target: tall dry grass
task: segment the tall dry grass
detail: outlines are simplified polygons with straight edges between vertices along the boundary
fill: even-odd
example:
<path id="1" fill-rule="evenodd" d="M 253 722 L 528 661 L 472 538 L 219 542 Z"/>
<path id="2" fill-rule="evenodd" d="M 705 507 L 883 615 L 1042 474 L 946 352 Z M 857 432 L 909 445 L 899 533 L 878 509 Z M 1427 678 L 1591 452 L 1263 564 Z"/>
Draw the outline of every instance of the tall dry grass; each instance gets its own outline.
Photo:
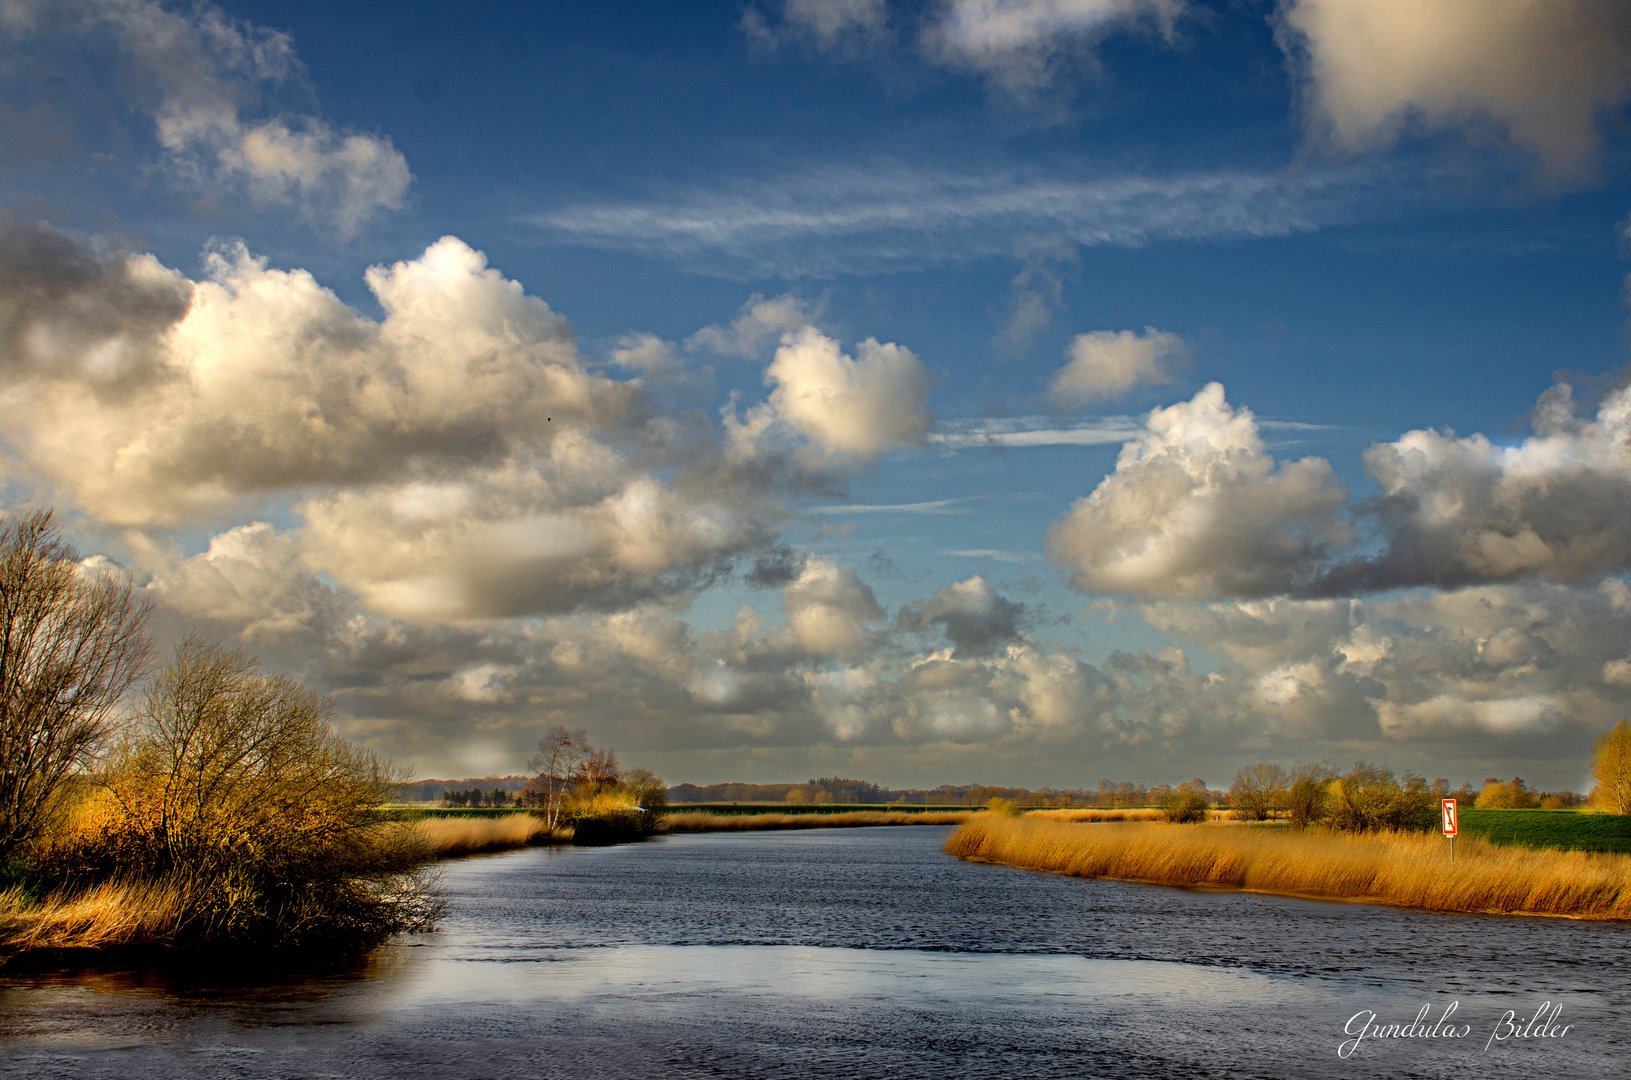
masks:
<path id="1" fill-rule="evenodd" d="M 44 949 L 94 949 L 168 944 L 176 935 L 190 908 L 182 888 L 173 883 L 162 884 L 106 882 L 83 892 L 52 896 L 33 904 L 19 888 L 0 893 L 0 953 Z"/>
<path id="2" fill-rule="evenodd" d="M 1436 834 L 1360 834 L 1299 833 L 1252 827 L 1181 826 L 1151 823 L 1087 826 L 1032 817 L 1005 819 L 981 815 L 949 836 L 945 849 L 960 858 L 1084 877 L 1118 879 L 1179 886 L 1207 886 L 1328 899 L 1349 899 L 1428 910 L 1562 916 L 1586 919 L 1631 919 L 1631 856 L 1498 847 L 1467 837 L 1458 840 L 1453 864 L 1447 842 Z"/>
<path id="3" fill-rule="evenodd" d="M 22 888 L 0 892 L 0 955 L 43 949 L 62 950 L 164 947 L 195 934 L 201 911 L 218 904 L 206 884 L 172 873 L 156 881 L 106 881 L 83 889 L 54 892 L 35 902 Z M 570 829 L 552 834 L 542 820 L 527 813 L 484 819 L 426 819 L 413 824 L 407 837 L 399 835 L 402 825 L 379 826 L 373 841 L 401 846 L 407 859 L 418 862 L 507 849 L 570 838 Z"/>
<path id="4" fill-rule="evenodd" d="M 1157 808 L 1094 808 L 1081 807 L 1026 811 L 1025 816 L 1045 820 L 1067 822 L 1138 822 L 1157 821 L 1163 819 L 1163 812 Z M 1233 820 L 1233 812 L 1228 810 L 1208 810 L 1207 815 L 1209 821 L 1224 821 Z"/>
<path id="5" fill-rule="evenodd" d="M 569 840 L 571 836 L 570 828 L 552 831 L 542 818 L 527 812 L 492 818 L 433 818 L 421 820 L 414 824 L 414 831 L 426 846 L 425 857 L 435 859 L 517 848 L 535 844 Z"/>
<path id="6" fill-rule="evenodd" d="M 677 833 L 858 827 L 867 826 L 931 825 L 961 824 L 973 816 L 973 811 L 907 813 L 886 811 L 855 811 L 835 814 L 794 814 L 772 813 L 744 815 L 713 814 L 701 812 L 670 813 L 666 818 L 665 831 Z"/>

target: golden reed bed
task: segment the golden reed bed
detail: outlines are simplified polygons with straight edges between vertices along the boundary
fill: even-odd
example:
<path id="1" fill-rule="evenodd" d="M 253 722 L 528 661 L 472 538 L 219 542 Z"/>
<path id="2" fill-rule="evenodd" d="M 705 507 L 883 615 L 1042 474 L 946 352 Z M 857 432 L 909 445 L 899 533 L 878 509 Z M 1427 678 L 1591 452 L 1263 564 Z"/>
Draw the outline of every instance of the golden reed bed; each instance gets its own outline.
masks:
<path id="1" fill-rule="evenodd" d="M 0 892 L 0 959 L 5 953 L 44 949 L 89 949 L 167 944 L 173 939 L 187 909 L 185 893 L 178 885 L 110 882 L 70 896 L 52 896 L 37 905 L 30 905 L 20 891 Z"/>
<path id="2" fill-rule="evenodd" d="M 973 811 L 927 812 L 856 811 L 832 814 L 790 814 L 776 813 L 729 815 L 696 812 L 670 813 L 665 820 L 665 831 L 673 833 L 859 827 L 872 826 L 927 825 L 960 824 L 972 817 Z"/>
<path id="3" fill-rule="evenodd" d="M 1447 841 L 1437 834 L 1372 834 L 1356 836 L 1243 827 L 1135 824 L 1091 826 L 1046 820 L 1039 815 L 1012 818 L 979 815 L 950 835 L 944 849 L 960 858 L 1083 877 L 1116 879 L 1176 886 L 1203 886 L 1326 899 L 1354 900 L 1427 910 L 1559 916 L 1586 919 L 1631 919 L 1631 856 L 1498 847 L 1465 837 L 1458 840 L 1453 865 Z"/>
<path id="4" fill-rule="evenodd" d="M 427 847 L 427 858 L 436 859 L 517 848 L 537 844 L 571 840 L 571 829 L 564 829 L 552 833 L 540 817 L 524 812 L 489 818 L 427 818 L 414 823 L 414 830 Z"/>
<path id="5" fill-rule="evenodd" d="M 1025 816 L 1044 820 L 1068 822 L 1148 822 L 1162 820 L 1162 811 L 1155 808 L 1094 808 L 1081 807 L 1044 810 L 1025 811 Z M 1227 810 L 1208 810 L 1207 814 L 1210 821 L 1227 821 L 1234 820 L 1232 812 Z"/>

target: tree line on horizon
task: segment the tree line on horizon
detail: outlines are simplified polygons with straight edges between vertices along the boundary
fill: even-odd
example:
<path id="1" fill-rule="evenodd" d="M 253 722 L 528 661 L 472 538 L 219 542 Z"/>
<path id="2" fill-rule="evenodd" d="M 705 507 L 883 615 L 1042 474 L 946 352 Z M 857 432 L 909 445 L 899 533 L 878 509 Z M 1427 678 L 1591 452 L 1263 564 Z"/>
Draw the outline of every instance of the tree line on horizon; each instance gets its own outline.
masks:
<path id="1" fill-rule="evenodd" d="M 668 789 L 669 801 L 675 804 L 750 802 L 754 803 L 985 806 L 994 798 L 1025 807 L 1132 807 L 1156 805 L 1173 790 L 1200 790 L 1215 804 L 1223 798 L 1224 791 L 1209 788 L 1198 778 L 1176 785 L 1160 784 L 1152 786 L 1101 779 L 1097 789 L 989 785 L 980 783 L 940 785 L 934 788 L 885 788 L 868 781 L 826 776 L 801 783 L 760 783 L 727 782 L 701 786 L 685 782 Z"/>
<path id="2" fill-rule="evenodd" d="M 1100 779 L 1096 788 L 1031 788 L 985 784 L 941 785 L 935 788 L 888 789 L 866 781 L 836 778 L 814 778 L 802 784 L 788 782 L 764 784 L 729 782 L 706 785 L 683 783 L 667 789 L 672 804 L 727 803 L 774 803 L 807 804 L 848 803 L 884 805 L 986 806 L 993 798 L 1022 807 L 1126 808 L 1159 806 L 1181 791 L 1202 794 L 1210 806 L 1232 808 L 1240 793 L 1236 784 L 1229 789 L 1210 788 L 1199 777 L 1177 784 L 1148 784 Z M 1480 787 L 1467 782 L 1453 791 L 1441 777 L 1426 786 L 1435 797 L 1454 797 L 1467 806 L 1506 808 L 1570 808 L 1585 805 L 1589 797 L 1570 791 L 1531 791 L 1519 777 L 1506 782 L 1489 776 Z M 1260 764 L 1289 773 L 1285 766 Z"/>
<path id="3" fill-rule="evenodd" d="M 965 806 L 985 806 L 996 800 L 1019 807 L 1163 807 L 1176 800 L 1238 810 L 1260 819 L 1289 815 L 1287 800 L 1298 781 L 1323 787 L 1341 778 L 1338 768 L 1323 762 L 1288 767 L 1265 761 L 1241 768 L 1228 790 L 1209 788 L 1199 777 L 1179 784 L 1147 785 L 1101 778 L 1096 788 L 1023 787 L 979 784 L 944 784 L 934 788 L 887 788 L 865 780 L 831 776 L 796 782 L 767 783 L 726 782 L 707 785 L 683 783 L 665 789 L 669 804 L 749 803 Z M 1631 814 L 1631 722 L 1623 721 L 1595 742 L 1592 761 L 1593 791 L 1587 795 L 1568 790 L 1532 790 L 1522 778 L 1485 777 L 1479 786 L 1467 781 L 1453 791 L 1444 777 L 1428 781 L 1409 773 L 1391 781 L 1403 791 L 1420 787 L 1420 802 L 1454 798 L 1464 807 L 1484 809 L 1570 809 L 1589 806 Z M 536 776 L 491 776 L 459 781 L 430 780 L 396 785 L 397 798 L 426 802 L 440 800 L 446 806 L 491 807 L 528 806 L 527 788 L 538 783 Z M 1393 776 L 1391 768 L 1360 761 L 1348 775 L 1362 788 L 1373 771 L 1383 778 Z"/>

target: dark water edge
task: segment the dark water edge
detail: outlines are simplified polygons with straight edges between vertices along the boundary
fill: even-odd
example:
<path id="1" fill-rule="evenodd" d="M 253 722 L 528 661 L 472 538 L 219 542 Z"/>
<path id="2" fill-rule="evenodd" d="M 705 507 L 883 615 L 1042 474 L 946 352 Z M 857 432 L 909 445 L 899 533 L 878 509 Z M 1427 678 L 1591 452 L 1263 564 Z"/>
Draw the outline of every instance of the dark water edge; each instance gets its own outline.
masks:
<path id="1" fill-rule="evenodd" d="M 361 957 L 257 963 L 238 956 L 158 968 L 136 964 L 58 973 L 0 969 L 0 1076 L 59 1077 L 859 1077 L 1464 1077 L 1492 1070 L 1617 1076 L 1631 1063 L 1626 1037 L 1631 925 L 1460 915 L 1081 880 L 956 861 L 939 850 L 947 828 L 920 828 L 688 835 L 630 847 L 527 850 L 448 864 L 441 883 L 450 905 L 440 932 L 402 937 Z M 1384 1023 L 1408 1024 L 1425 1004 L 1434 1021 L 1453 1003 L 1465 1037 L 1366 1041 L 1346 1060 L 1337 1055 L 1351 1017 L 1370 1010 Z M 1486 1042 L 1510 1010 L 1518 1030 L 1547 1000 L 1562 1010 L 1551 1030 L 1571 1026 L 1563 1036 Z"/>

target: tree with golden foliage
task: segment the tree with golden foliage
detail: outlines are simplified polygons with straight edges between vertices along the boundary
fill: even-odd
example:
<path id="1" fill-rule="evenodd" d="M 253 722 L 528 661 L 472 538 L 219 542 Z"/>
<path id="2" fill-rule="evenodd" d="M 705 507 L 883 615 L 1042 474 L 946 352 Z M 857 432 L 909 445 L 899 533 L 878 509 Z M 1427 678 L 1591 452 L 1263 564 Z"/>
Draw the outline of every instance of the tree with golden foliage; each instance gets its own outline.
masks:
<path id="1" fill-rule="evenodd" d="M 1599 736 L 1594 742 L 1591 766 L 1591 774 L 1596 786 L 1596 800 L 1599 806 L 1619 814 L 1631 814 L 1631 724 L 1623 718 L 1616 726 Z"/>
<path id="2" fill-rule="evenodd" d="M 1336 767 L 1322 759 L 1313 762 L 1294 764 L 1290 771 L 1284 800 L 1291 828 L 1297 832 L 1325 819 L 1329 803 L 1327 786 L 1337 775 Z"/>
<path id="3" fill-rule="evenodd" d="M 1539 796 L 1529 790 L 1521 778 L 1515 777 L 1510 782 L 1488 781 L 1475 800 L 1475 807 L 1479 809 L 1531 809 L 1540 806 L 1541 800 Z"/>
<path id="4" fill-rule="evenodd" d="M 109 735 L 114 707 L 142 672 L 148 651 L 143 634 L 148 608 L 133 596 L 130 582 L 84 570 L 74 549 L 62 540 L 49 510 L 0 524 L 0 862 L 37 839 L 46 828 L 68 784 L 94 761 Z"/>
<path id="5" fill-rule="evenodd" d="M 1337 831 L 1360 832 L 1379 830 L 1429 831 L 1439 820 L 1433 790 L 1422 777 L 1406 771 L 1401 778 L 1388 767 L 1370 761 L 1356 761 L 1351 771 L 1329 782 L 1326 824 Z"/>

